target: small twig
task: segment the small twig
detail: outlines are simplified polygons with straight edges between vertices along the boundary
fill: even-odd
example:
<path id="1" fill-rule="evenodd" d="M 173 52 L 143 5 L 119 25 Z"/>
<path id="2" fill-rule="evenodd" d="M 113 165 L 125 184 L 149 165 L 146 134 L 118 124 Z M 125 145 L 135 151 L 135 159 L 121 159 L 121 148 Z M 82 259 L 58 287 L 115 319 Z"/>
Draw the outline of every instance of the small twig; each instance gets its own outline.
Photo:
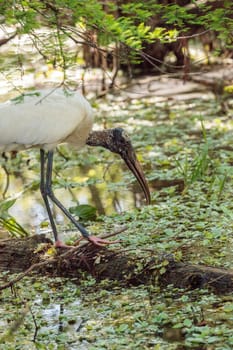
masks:
<path id="1" fill-rule="evenodd" d="M 48 97 L 63 85 L 63 82 L 61 83 L 57 86 L 55 87 L 50 91 L 46 93 L 46 95 L 41 97 L 35 104 L 36 105 L 37 105 L 43 102 L 43 100 L 47 98 Z"/>
<path id="2" fill-rule="evenodd" d="M 33 340 L 31 341 L 35 342 L 37 337 L 37 335 L 39 328 L 37 324 L 37 323 L 34 313 L 33 313 L 31 308 L 29 305 L 29 310 L 31 314 L 35 328 L 34 334 L 33 336 Z"/>
<path id="3" fill-rule="evenodd" d="M 52 262 L 54 262 L 57 260 L 54 258 L 48 261 L 40 262 L 41 263 L 36 263 L 30 266 L 30 267 L 20 274 L 18 276 L 7 283 L 1 286 L 0 287 L 0 291 L 7 288 L 12 287 L 15 283 L 19 281 L 24 277 L 27 275 L 36 268 L 39 267 L 43 266 Z"/>
<path id="4" fill-rule="evenodd" d="M 128 228 L 127 226 L 123 226 L 123 227 L 116 231 L 112 233 L 106 234 L 100 237 L 103 239 L 109 238 L 117 235 L 127 230 Z"/>

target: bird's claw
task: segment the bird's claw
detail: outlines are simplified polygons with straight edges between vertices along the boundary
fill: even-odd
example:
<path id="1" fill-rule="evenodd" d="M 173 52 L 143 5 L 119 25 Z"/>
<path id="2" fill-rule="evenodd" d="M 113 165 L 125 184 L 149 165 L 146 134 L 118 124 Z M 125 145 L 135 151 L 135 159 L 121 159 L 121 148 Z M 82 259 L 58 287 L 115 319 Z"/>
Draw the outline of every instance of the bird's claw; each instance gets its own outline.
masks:
<path id="1" fill-rule="evenodd" d="M 99 238 L 100 237 L 93 236 L 89 236 L 88 238 L 89 242 L 90 242 L 97 246 L 102 247 L 106 246 L 107 245 L 118 243 L 120 242 L 119 240 L 111 241 Z"/>
<path id="2" fill-rule="evenodd" d="M 54 244 L 55 248 L 63 248 L 70 249 L 75 247 L 71 245 L 67 245 L 60 240 L 56 240 Z"/>
<path id="3" fill-rule="evenodd" d="M 88 241 L 95 245 L 95 246 L 102 247 L 106 246 L 107 245 L 118 243 L 121 241 L 119 240 L 117 240 L 111 241 L 94 236 L 90 235 L 92 236 L 88 236 Z M 84 239 L 84 237 L 82 237 L 73 244 L 75 245 L 68 245 L 64 244 L 61 240 L 57 240 L 54 245 L 56 249 L 57 248 L 62 248 L 71 249 L 79 245 L 80 241 Z"/>

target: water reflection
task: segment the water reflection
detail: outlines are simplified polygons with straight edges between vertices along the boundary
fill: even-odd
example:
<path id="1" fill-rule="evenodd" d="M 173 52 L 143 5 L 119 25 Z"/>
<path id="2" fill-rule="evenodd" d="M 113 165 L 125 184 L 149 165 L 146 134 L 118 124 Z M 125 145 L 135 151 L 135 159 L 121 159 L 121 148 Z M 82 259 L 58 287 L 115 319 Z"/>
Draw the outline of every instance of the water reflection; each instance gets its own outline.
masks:
<path id="1" fill-rule="evenodd" d="M 65 306 L 63 303 L 50 303 L 44 307 L 43 305 L 43 301 L 41 298 L 37 298 L 35 302 L 38 307 L 39 305 L 41 312 L 41 321 L 45 321 L 40 323 L 41 325 L 38 329 L 35 340 L 48 332 L 51 333 L 56 334 L 56 338 L 63 334 L 69 334 L 69 350 L 76 349 L 81 349 L 86 350 L 88 344 L 85 340 L 80 342 L 80 332 L 85 326 L 86 320 L 81 317 L 77 315 L 80 304 L 80 300 L 78 299 Z M 47 326 L 43 326 L 44 323 Z"/>
<path id="2" fill-rule="evenodd" d="M 88 204 L 97 208 L 98 215 L 110 215 L 115 212 L 120 213 L 142 205 L 144 201 L 143 195 L 136 184 L 130 185 L 131 175 L 127 171 L 124 176 L 122 169 L 118 165 L 111 165 L 106 174 L 106 169 L 100 165 L 87 168 L 88 167 L 79 166 L 69 170 L 59 171 L 58 177 L 60 182 L 67 178 L 73 185 L 66 188 L 58 188 L 56 177 L 54 182 L 55 194 L 67 208 L 80 204 Z M 48 216 L 38 188 L 39 184 L 39 177 L 38 175 L 39 169 L 33 171 L 27 167 L 24 160 L 21 165 L 21 169 L 17 168 L 17 172 L 10 170 L 9 185 L 7 190 L 6 197 L 17 197 L 17 201 L 11 208 L 9 212 L 21 225 L 33 233 L 42 233 L 42 231 L 47 230 L 46 222 L 48 222 Z M 51 205 L 52 210 L 57 224 L 64 225 L 68 224 L 67 220 L 57 208 Z M 6 175 L 3 171 L 0 173 L 1 183 L 1 192 L 3 192 L 6 181 Z M 125 180 L 125 176 L 129 176 L 128 185 Z M 95 168 L 94 174 L 89 170 Z M 30 188 L 25 191 L 25 188 Z"/>

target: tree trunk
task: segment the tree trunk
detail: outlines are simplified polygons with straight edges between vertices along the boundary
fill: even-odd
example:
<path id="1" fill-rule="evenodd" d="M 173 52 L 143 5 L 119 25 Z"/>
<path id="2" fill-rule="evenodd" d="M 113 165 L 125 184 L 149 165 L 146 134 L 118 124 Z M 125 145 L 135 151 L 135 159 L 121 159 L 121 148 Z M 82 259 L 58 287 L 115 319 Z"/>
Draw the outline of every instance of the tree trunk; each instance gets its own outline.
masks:
<path id="1" fill-rule="evenodd" d="M 98 282 L 106 278 L 112 281 L 117 281 L 118 285 L 127 286 L 146 284 L 153 284 L 157 283 L 162 287 L 172 284 L 178 288 L 192 289 L 199 288 L 209 288 L 216 293 L 229 293 L 233 291 L 233 271 L 200 265 L 193 265 L 181 262 L 176 262 L 171 255 L 156 256 L 155 252 L 148 252 L 148 258 L 137 256 L 137 260 L 126 251 L 120 250 L 116 251 L 105 248 L 100 248 L 88 243 L 83 244 L 78 247 L 68 250 L 60 247 L 58 254 L 51 256 L 45 252 L 52 246 L 52 242 L 43 235 L 39 235 L 21 239 L 6 239 L 0 241 L 0 272 L 7 271 L 11 273 L 27 272 L 22 277 L 33 271 L 41 275 L 58 276 L 82 279 L 84 271 L 94 276 Z M 5 287 L 0 285 L 0 290 Z"/>

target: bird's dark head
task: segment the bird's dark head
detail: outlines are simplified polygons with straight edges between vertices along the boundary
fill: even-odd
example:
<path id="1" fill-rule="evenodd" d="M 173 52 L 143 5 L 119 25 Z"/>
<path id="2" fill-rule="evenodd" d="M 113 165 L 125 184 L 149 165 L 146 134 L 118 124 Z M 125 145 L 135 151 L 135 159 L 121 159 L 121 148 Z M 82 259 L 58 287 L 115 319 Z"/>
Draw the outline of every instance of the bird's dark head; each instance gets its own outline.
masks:
<path id="1" fill-rule="evenodd" d="M 107 129 L 108 133 L 106 140 L 106 146 L 111 152 L 119 154 L 122 158 L 127 157 L 127 153 L 133 150 L 133 147 L 130 139 L 128 135 L 124 129 L 120 128 L 115 128 L 111 129 Z"/>
<path id="2" fill-rule="evenodd" d="M 121 157 L 123 159 L 138 181 L 145 195 L 147 203 L 149 204 L 151 200 L 150 195 L 149 187 L 144 174 L 141 166 L 138 160 L 130 139 L 128 135 L 123 128 L 114 128 L 112 129 L 108 129 L 101 131 L 93 131 L 89 136 L 86 143 L 91 146 L 101 146 L 110 150 L 111 152 L 119 154 Z"/>

